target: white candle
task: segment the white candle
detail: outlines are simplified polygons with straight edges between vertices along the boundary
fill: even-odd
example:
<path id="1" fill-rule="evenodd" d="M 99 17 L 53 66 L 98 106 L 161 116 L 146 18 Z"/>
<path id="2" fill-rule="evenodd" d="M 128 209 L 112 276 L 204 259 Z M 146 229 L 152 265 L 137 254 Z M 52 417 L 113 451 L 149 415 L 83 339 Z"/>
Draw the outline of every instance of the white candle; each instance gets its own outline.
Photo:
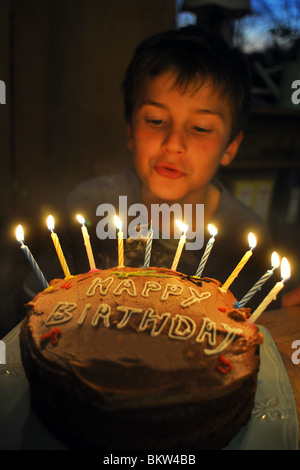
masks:
<path id="1" fill-rule="evenodd" d="M 290 272 L 290 266 L 288 260 L 285 258 L 283 258 L 281 264 L 281 281 L 276 283 L 272 290 L 269 293 L 253 313 L 248 321 L 253 324 L 264 311 L 273 300 L 276 300 L 278 293 L 283 289 L 285 281 L 290 278 L 291 273 Z"/>
<path id="2" fill-rule="evenodd" d="M 148 234 L 146 246 L 145 252 L 144 267 L 149 267 L 150 265 L 151 250 L 152 248 L 153 235 L 152 222 L 151 223 L 151 224 Z"/>
<path id="3" fill-rule="evenodd" d="M 51 237 L 58 256 L 60 263 L 65 275 L 65 277 L 71 277 L 71 275 L 66 261 L 59 241 L 58 237 L 56 233 L 54 233 L 54 219 L 52 215 L 49 215 L 47 222 L 48 229 L 51 231 Z"/>
<path id="4" fill-rule="evenodd" d="M 124 267 L 124 245 L 122 227 L 122 223 L 118 216 L 115 215 L 114 218 L 115 223 L 117 228 L 118 228 L 118 266 L 120 267 Z"/>
<path id="5" fill-rule="evenodd" d="M 77 219 L 80 224 L 82 225 L 81 227 L 84 243 L 86 250 L 89 262 L 90 268 L 92 270 L 96 269 L 94 258 L 91 246 L 90 239 L 87 228 L 86 228 L 85 224 L 85 220 L 81 215 L 77 215 Z"/>
<path id="6" fill-rule="evenodd" d="M 259 291 L 268 279 L 273 275 L 274 271 L 274 270 L 278 268 L 280 264 L 280 260 L 278 254 L 275 252 L 273 252 L 271 258 L 271 269 L 266 271 L 266 272 L 256 283 L 244 296 L 239 302 L 235 302 L 235 306 L 238 308 L 243 308 L 249 300 L 253 297 L 255 293 Z"/>
<path id="7" fill-rule="evenodd" d="M 249 246 L 250 250 L 246 252 L 244 256 L 240 261 L 234 270 L 228 278 L 221 288 L 223 291 L 227 291 L 227 290 L 238 275 L 249 259 L 252 256 L 253 252 L 254 247 L 255 249 L 256 243 L 256 239 L 253 233 L 249 232 L 248 238 Z"/>
<path id="8" fill-rule="evenodd" d="M 209 224 L 208 227 L 209 232 L 211 236 L 206 246 L 206 248 L 198 267 L 195 276 L 200 277 L 201 277 L 204 268 L 211 251 L 215 241 L 215 237 L 217 234 L 217 229 L 211 224 Z"/>
<path id="9" fill-rule="evenodd" d="M 178 265 L 179 261 L 183 248 L 184 245 L 186 241 L 186 235 L 185 235 L 188 229 L 188 226 L 181 222 L 177 220 L 176 221 L 176 222 L 179 227 L 182 231 L 183 232 L 178 244 L 177 250 L 175 254 L 171 269 L 172 270 L 176 270 Z"/>
<path id="10" fill-rule="evenodd" d="M 24 241 L 24 234 L 23 227 L 19 224 L 16 230 L 16 237 L 21 246 L 21 248 L 30 264 L 34 271 L 34 272 L 41 283 L 44 289 L 49 287 L 48 283 L 45 278 L 39 267 L 32 254 L 28 247 L 23 243 Z"/>

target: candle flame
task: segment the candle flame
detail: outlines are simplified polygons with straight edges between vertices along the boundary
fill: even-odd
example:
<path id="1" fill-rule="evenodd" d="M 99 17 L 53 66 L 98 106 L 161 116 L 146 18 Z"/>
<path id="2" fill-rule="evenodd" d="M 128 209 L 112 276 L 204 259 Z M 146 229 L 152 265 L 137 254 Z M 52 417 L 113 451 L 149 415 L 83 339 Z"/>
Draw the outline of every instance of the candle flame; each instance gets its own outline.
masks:
<path id="1" fill-rule="evenodd" d="M 49 215 L 47 219 L 47 226 L 50 231 L 53 231 L 55 226 L 54 221 L 54 219 L 52 215 Z"/>
<path id="2" fill-rule="evenodd" d="M 85 220 L 82 216 L 78 214 L 76 217 L 79 223 L 83 225 L 85 224 Z"/>
<path id="3" fill-rule="evenodd" d="M 23 227 L 20 225 L 19 224 L 16 230 L 16 238 L 18 242 L 23 242 L 24 240 L 24 234 Z"/>
<path id="4" fill-rule="evenodd" d="M 114 217 L 114 221 L 116 226 L 119 230 L 122 230 L 122 223 L 118 216 L 116 214 Z"/>
<path id="5" fill-rule="evenodd" d="M 248 239 L 249 247 L 252 249 L 256 247 L 256 238 L 255 236 L 251 231 L 248 235 Z"/>
<path id="6" fill-rule="evenodd" d="M 176 223 L 177 225 L 183 233 L 184 235 L 187 232 L 188 228 L 189 227 L 182 222 L 178 220 L 176 220 Z"/>
<path id="7" fill-rule="evenodd" d="M 278 268 L 280 264 L 280 260 L 279 255 L 275 252 L 273 252 L 271 258 L 271 266 L 274 268 Z"/>
<path id="8" fill-rule="evenodd" d="M 216 236 L 218 231 L 216 227 L 214 225 L 210 224 L 208 224 L 208 229 L 211 236 Z"/>
<path id="9" fill-rule="evenodd" d="M 287 259 L 287 258 L 284 257 L 281 262 L 281 276 L 282 280 L 285 280 L 290 278 L 291 274 L 290 265 Z"/>

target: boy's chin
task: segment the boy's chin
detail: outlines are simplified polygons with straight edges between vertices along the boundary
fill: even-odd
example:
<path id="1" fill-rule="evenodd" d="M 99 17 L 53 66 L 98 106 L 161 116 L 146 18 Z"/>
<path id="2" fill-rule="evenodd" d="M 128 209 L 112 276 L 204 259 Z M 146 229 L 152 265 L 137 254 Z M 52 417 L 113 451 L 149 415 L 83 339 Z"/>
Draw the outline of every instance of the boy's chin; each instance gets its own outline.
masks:
<path id="1" fill-rule="evenodd" d="M 167 202 L 172 203 L 180 202 L 180 201 L 185 199 L 186 195 L 187 195 L 185 191 L 180 191 L 177 189 L 173 189 L 169 187 L 164 187 L 163 184 L 160 188 L 154 189 L 151 191 L 154 196 L 154 200 L 155 199 L 159 201 L 167 203 Z M 168 185 L 168 183 L 165 184 Z"/>

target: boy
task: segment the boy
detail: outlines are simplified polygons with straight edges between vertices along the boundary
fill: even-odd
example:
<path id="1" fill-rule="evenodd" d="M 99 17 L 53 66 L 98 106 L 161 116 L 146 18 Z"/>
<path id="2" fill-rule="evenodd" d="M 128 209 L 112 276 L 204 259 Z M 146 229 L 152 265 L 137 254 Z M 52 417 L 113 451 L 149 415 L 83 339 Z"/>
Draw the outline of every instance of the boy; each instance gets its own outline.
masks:
<path id="1" fill-rule="evenodd" d="M 204 228 L 211 222 L 217 227 L 218 233 L 214 247 L 207 262 L 203 276 L 217 278 L 223 283 L 248 249 L 247 235 L 251 230 L 257 236 L 257 247 L 254 254 L 233 285 L 231 290 L 238 298 L 247 292 L 257 280 L 269 267 L 272 248 L 268 231 L 262 222 L 251 210 L 234 199 L 229 193 L 214 177 L 220 165 L 229 165 L 236 155 L 242 138 L 250 104 L 250 96 L 247 66 L 239 53 L 231 50 L 223 39 L 194 27 L 189 27 L 157 34 L 145 40 L 138 46 L 127 70 L 123 85 L 128 148 L 132 151 L 135 168 L 115 175 L 94 178 L 78 186 L 68 199 L 66 213 L 70 220 L 74 245 L 73 256 L 66 256 L 75 274 L 89 269 L 78 224 L 73 216 L 80 212 L 90 223 L 90 235 L 97 268 L 104 268 L 117 265 L 117 240 L 99 240 L 94 232 L 100 217 L 96 216 L 97 207 L 104 203 L 111 203 L 118 211 L 119 195 L 126 195 L 128 206 L 138 202 L 146 206 L 150 215 L 152 204 L 188 204 L 195 209 L 197 204 L 204 204 Z M 154 240 L 150 265 L 171 267 L 178 241 L 172 238 L 168 240 Z M 179 271 L 191 275 L 195 274 L 205 246 L 200 250 L 183 250 L 178 267 Z M 129 240 L 125 247 L 125 265 L 143 265 L 145 243 L 131 245 Z M 195 219 L 190 222 L 194 231 L 203 230 L 203 226 L 196 228 Z M 209 236 L 205 231 L 205 244 Z"/>

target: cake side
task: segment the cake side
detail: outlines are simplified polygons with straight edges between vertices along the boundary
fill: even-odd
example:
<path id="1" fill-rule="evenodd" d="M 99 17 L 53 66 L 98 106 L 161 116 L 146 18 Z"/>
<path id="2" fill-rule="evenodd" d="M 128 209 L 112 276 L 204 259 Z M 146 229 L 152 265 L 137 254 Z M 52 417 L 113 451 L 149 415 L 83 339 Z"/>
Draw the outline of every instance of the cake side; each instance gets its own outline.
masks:
<path id="1" fill-rule="evenodd" d="M 168 448 L 194 442 L 207 446 L 213 435 L 224 436 L 238 428 L 247 420 L 253 406 L 259 362 L 258 346 L 263 340 L 256 327 L 247 323 L 249 309 L 236 310 L 234 306 L 235 297 L 229 292 L 225 293 L 219 289 L 220 284 L 217 280 L 192 278 L 173 271 L 161 268 L 142 269 L 118 267 L 79 275 L 69 280 L 53 280 L 50 289 L 37 296 L 29 305 L 29 312 L 21 331 L 21 349 L 24 366 L 28 376 L 36 406 L 49 417 L 56 411 L 57 421 L 65 421 L 65 435 L 73 435 L 71 441 L 76 440 L 73 428 L 81 428 L 86 430 L 85 421 L 90 423 L 89 439 L 84 439 L 86 446 L 99 447 L 105 438 L 106 445 L 115 441 L 116 448 L 130 448 L 130 441 L 135 448 L 152 448 L 153 443 Z M 109 433 L 103 424 L 113 429 L 114 415 L 119 429 L 116 443 L 116 428 L 108 440 Z M 64 408 L 56 409 L 54 396 L 64 396 Z M 164 441 L 153 438 L 162 432 L 163 427 Z M 76 411 L 77 427 L 74 423 L 72 409 Z M 152 429 L 151 437 L 141 429 Z"/>

